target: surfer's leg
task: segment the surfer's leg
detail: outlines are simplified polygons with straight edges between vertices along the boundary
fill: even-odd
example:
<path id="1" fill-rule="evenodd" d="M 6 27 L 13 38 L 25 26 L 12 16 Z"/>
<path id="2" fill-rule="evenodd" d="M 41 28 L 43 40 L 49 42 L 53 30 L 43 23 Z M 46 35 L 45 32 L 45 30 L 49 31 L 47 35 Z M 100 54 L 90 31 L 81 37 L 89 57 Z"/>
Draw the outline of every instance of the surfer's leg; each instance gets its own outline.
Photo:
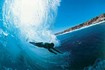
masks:
<path id="1" fill-rule="evenodd" d="M 58 50 L 54 48 L 52 48 L 53 50 L 57 52 L 62 54 L 63 53 Z"/>
<path id="2" fill-rule="evenodd" d="M 49 52 L 56 54 L 58 54 L 50 49 L 47 49 L 49 50 Z"/>

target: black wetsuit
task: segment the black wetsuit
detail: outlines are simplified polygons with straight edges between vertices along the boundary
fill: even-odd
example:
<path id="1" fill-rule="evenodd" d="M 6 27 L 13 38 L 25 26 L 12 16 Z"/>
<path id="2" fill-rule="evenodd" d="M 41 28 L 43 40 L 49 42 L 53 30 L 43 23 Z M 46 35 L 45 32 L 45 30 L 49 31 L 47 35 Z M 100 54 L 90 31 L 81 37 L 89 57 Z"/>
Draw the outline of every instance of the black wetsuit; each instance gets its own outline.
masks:
<path id="1" fill-rule="evenodd" d="M 58 54 L 56 52 L 60 53 L 61 53 L 61 52 L 54 48 L 54 43 L 49 43 L 37 42 L 39 43 L 32 42 L 28 42 L 36 46 L 45 48 L 46 49 L 47 49 L 51 52 L 55 54 Z M 57 51 L 55 52 L 53 51 Z"/>

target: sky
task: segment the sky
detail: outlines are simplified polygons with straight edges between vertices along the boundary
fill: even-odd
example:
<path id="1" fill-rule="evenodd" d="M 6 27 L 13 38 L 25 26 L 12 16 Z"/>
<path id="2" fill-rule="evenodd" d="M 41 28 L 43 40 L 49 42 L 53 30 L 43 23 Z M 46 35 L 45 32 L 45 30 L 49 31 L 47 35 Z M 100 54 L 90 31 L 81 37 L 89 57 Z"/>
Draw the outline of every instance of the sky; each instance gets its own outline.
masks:
<path id="1" fill-rule="evenodd" d="M 58 13 L 54 24 L 52 30 L 54 33 L 62 31 L 78 24 L 80 24 L 89 20 L 90 19 L 91 19 L 103 13 L 105 13 L 105 0 L 61 0 L 61 1 L 60 5 L 58 9 Z"/>

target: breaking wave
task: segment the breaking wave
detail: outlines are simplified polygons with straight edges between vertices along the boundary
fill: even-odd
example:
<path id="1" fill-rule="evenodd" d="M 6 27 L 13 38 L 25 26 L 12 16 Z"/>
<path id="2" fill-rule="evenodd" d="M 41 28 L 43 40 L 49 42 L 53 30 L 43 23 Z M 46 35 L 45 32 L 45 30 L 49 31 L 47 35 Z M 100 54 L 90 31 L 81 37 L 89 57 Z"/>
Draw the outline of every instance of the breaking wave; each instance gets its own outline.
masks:
<path id="1" fill-rule="evenodd" d="M 54 22 L 55 17 L 56 18 L 58 6 L 60 5 L 60 0 L 5 0 L 3 5 L 2 10 L 3 24 L 0 24 L 3 27 L 1 28 L 0 29 L 0 57 L 1 55 L 0 62 L 0 69 L 10 69 L 12 68 L 14 70 L 16 69 L 21 70 L 28 70 L 26 69 L 33 70 L 35 69 L 40 70 L 45 69 L 52 68 L 52 65 L 54 65 L 60 62 L 62 61 L 58 61 L 58 62 L 56 60 L 60 55 L 53 58 L 54 55 L 50 53 L 45 49 L 41 49 L 36 47 L 32 47 L 34 46 L 28 43 L 30 41 L 41 42 L 39 41 L 46 42 L 52 42 L 56 44 L 54 45 L 58 45 L 59 43 L 59 42 L 56 37 L 51 31 L 51 29 L 50 29 Z M 51 58 L 53 59 L 50 59 Z"/>
<path id="2" fill-rule="evenodd" d="M 60 4 L 60 0 L 5 0 L 3 8 L 3 20 L 5 29 L 8 33 L 9 34 L 15 37 L 20 39 L 21 40 L 40 42 L 42 41 L 43 42 L 52 42 L 56 44 L 57 46 L 58 42 L 58 41 L 55 35 L 52 33 L 50 28 L 53 23 L 55 18 L 57 14 L 57 9 Z"/>

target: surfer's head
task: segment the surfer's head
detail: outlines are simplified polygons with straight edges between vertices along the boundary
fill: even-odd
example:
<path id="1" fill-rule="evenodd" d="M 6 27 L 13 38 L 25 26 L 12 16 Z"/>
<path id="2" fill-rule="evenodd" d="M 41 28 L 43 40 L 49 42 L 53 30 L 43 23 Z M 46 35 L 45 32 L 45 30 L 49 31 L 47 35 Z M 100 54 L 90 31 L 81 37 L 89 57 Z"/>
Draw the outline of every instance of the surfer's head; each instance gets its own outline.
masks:
<path id="1" fill-rule="evenodd" d="M 51 43 L 52 48 L 54 45 L 54 43 Z"/>

